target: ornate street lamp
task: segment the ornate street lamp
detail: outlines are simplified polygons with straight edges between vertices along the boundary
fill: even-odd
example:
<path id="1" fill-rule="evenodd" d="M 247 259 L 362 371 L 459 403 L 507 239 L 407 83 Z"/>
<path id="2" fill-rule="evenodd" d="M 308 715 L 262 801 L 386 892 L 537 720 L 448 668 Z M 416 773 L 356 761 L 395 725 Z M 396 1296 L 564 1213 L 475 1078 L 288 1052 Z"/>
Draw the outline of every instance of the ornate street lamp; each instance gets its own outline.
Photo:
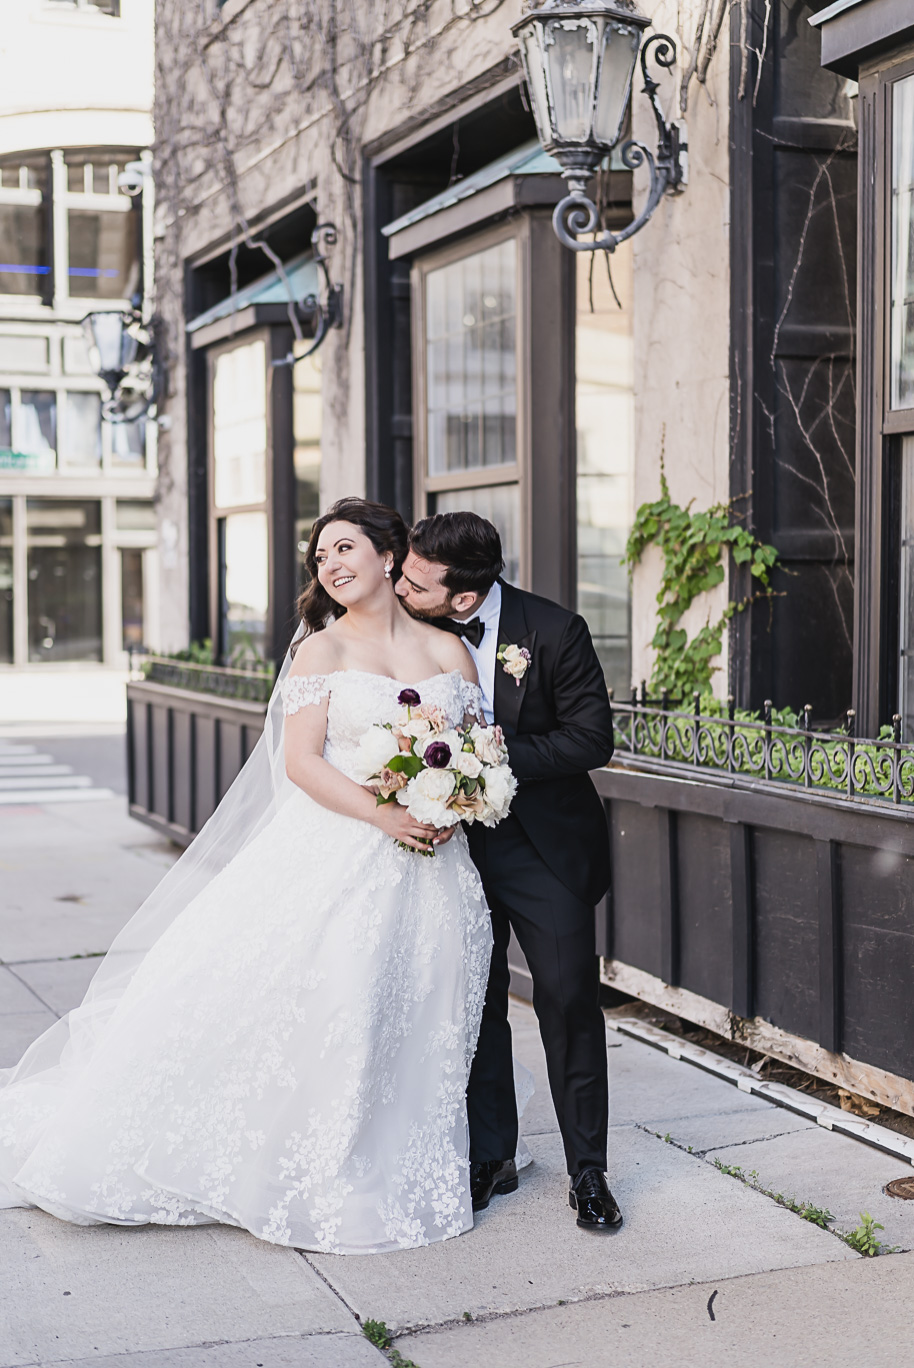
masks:
<path id="1" fill-rule="evenodd" d="M 657 97 L 658 83 L 648 74 L 647 59 L 650 48 L 658 65 L 667 69 L 675 65 L 676 43 L 666 35 L 655 34 L 641 47 L 642 33 L 651 21 L 637 10 L 632 0 L 546 0 L 511 27 L 518 40 L 540 141 L 559 162 L 570 192 L 557 204 L 553 218 L 554 229 L 561 243 L 575 251 L 613 250 L 647 223 L 665 191 L 677 190 L 685 184 L 687 147 L 677 124 L 666 124 Z M 651 176 L 647 202 L 633 222 L 617 233 L 602 231 L 593 240 L 579 241 L 577 235 L 594 233 L 600 224 L 597 208 L 586 193 L 587 182 L 621 137 L 631 93 L 631 82 L 639 52 L 645 92 L 650 100 L 658 127 L 658 148 L 656 156 L 642 143 L 629 139 L 620 150 L 623 163 L 630 170 L 646 163 Z"/>
<path id="2" fill-rule="evenodd" d="M 156 400 L 157 379 L 152 335 L 138 311 L 95 311 L 81 321 L 94 369 L 109 390 L 109 396 L 102 408 L 104 417 L 111 422 L 133 421 L 145 414 Z"/>

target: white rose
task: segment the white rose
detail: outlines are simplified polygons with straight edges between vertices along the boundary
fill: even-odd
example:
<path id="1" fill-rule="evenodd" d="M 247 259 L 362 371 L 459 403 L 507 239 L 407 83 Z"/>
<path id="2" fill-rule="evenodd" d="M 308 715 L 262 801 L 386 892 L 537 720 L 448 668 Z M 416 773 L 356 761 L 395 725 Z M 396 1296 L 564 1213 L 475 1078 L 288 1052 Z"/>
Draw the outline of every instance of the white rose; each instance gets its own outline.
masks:
<path id="1" fill-rule="evenodd" d="M 512 663 L 524 659 L 521 653 L 521 648 L 514 644 L 506 646 L 502 652 L 505 663 Z"/>
<path id="2" fill-rule="evenodd" d="M 399 729 L 403 735 L 417 739 L 428 737 L 432 731 L 432 724 L 427 718 L 415 715 L 399 724 Z"/>
<path id="3" fill-rule="evenodd" d="M 469 779 L 476 779 L 483 770 L 482 762 L 475 753 L 459 750 L 453 762 L 453 767 Z"/>
<path id="4" fill-rule="evenodd" d="M 356 765 L 363 781 L 379 774 L 382 770 L 398 752 L 397 740 L 390 731 L 385 728 L 376 725 L 369 728 L 359 741 Z"/>
<path id="5" fill-rule="evenodd" d="M 475 754 L 482 763 L 491 766 L 496 766 L 502 763 L 506 755 L 506 750 L 498 741 L 495 728 L 473 726 L 471 733 L 471 738 L 474 742 Z"/>
<path id="6" fill-rule="evenodd" d="M 493 768 L 487 768 L 484 777 L 486 803 L 491 812 L 491 817 L 497 820 L 506 815 L 517 788 L 517 782 L 509 766 L 503 765 Z"/>
<path id="7" fill-rule="evenodd" d="M 440 828 L 456 824 L 461 818 L 446 807 L 447 799 L 451 797 L 454 789 L 454 775 L 448 770 L 425 769 L 410 782 L 407 787 L 397 792 L 397 801 L 406 808 L 415 819 Z"/>

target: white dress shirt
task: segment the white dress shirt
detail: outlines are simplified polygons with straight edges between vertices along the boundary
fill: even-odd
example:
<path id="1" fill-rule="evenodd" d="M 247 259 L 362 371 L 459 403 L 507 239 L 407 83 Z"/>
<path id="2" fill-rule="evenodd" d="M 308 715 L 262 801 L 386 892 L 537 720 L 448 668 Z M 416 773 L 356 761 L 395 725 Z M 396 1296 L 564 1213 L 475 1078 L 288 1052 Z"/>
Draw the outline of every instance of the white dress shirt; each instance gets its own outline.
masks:
<path id="1" fill-rule="evenodd" d="M 491 725 L 494 721 L 494 689 L 499 625 L 502 597 L 501 585 L 496 582 L 476 612 L 470 615 L 470 620 L 478 616 L 486 629 L 478 647 L 463 638 L 476 666 L 483 698 L 483 709 L 486 722 Z"/>

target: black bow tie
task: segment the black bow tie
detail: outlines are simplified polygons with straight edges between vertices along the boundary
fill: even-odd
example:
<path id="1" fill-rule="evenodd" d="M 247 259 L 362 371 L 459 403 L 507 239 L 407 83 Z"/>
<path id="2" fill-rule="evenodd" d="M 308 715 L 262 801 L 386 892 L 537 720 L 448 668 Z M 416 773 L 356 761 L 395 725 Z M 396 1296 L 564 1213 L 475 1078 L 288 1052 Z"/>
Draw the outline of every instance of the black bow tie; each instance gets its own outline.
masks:
<path id="1" fill-rule="evenodd" d="M 485 633 L 486 629 L 485 625 L 478 616 L 466 622 L 444 617 L 432 619 L 435 626 L 465 638 L 468 642 L 478 649 Z"/>

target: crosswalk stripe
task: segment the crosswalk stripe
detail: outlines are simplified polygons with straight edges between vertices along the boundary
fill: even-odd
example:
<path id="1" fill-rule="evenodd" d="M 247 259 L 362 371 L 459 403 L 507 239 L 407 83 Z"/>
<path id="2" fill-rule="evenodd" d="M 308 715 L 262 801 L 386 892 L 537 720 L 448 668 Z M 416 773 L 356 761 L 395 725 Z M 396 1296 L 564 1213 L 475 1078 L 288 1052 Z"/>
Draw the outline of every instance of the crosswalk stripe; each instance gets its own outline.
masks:
<path id="1" fill-rule="evenodd" d="M 117 796 L 112 790 L 104 788 L 81 788 L 77 789 L 54 789 L 40 790 L 0 791 L 0 806 L 27 806 L 69 802 L 89 801 L 115 798 Z"/>
<path id="2" fill-rule="evenodd" d="M 35 767 L 5 765 L 0 761 L 0 781 L 16 779 L 25 779 L 31 782 L 40 784 L 49 776 L 56 776 L 73 775 L 72 766 L 48 764 L 37 771 Z"/>

